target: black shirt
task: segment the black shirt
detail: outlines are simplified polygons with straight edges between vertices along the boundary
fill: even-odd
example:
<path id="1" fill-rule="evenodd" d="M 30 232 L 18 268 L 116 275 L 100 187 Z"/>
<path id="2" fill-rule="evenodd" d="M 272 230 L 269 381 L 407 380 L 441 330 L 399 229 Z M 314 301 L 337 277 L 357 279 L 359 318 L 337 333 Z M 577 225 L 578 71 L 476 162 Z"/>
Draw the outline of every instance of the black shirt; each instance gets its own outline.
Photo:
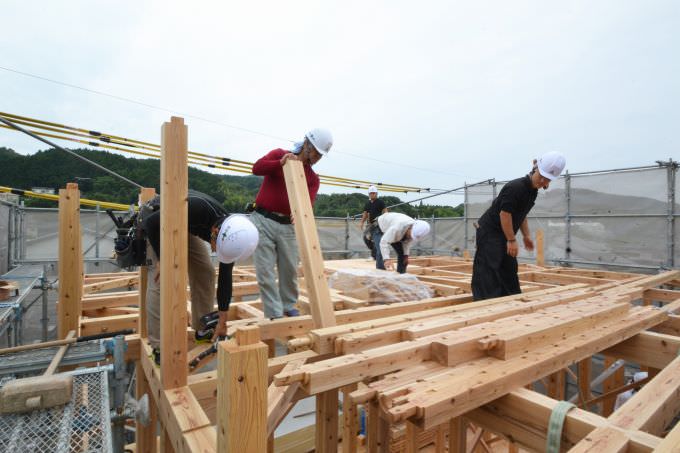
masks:
<path id="1" fill-rule="evenodd" d="M 370 198 L 366 203 L 364 207 L 364 211 L 368 212 L 369 216 L 368 221 L 371 222 L 376 218 L 381 215 L 386 206 L 383 200 L 376 198 L 376 200 L 371 202 Z"/>
<path id="2" fill-rule="evenodd" d="M 479 220 L 479 225 L 492 231 L 496 231 L 502 233 L 502 229 L 500 221 L 500 211 L 504 211 L 512 214 L 513 231 L 516 233 L 535 203 L 538 191 L 532 187 L 530 175 L 508 182 L 502 189 L 487 211 L 483 214 Z"/>
<path id="3" fill-rule="evenodd" d="M 188 225 L 189 233 L 196 236 L 209 243 L 211 236 L 211 228 L 220 220 L 228 216 L 227 212 L 221 204 L 209 195 L 193 190 L 188 190 Z M 231 299 L 232 289 L 232 274 L 234 263 L 220 263 L 219 268 L 217 295 L 218 306 L 221 311 L 227 310 Z M 143 226 L 150 244 L 158 257 L 160 258 L 160 210 L 156 210 L 143 221 Z"/>

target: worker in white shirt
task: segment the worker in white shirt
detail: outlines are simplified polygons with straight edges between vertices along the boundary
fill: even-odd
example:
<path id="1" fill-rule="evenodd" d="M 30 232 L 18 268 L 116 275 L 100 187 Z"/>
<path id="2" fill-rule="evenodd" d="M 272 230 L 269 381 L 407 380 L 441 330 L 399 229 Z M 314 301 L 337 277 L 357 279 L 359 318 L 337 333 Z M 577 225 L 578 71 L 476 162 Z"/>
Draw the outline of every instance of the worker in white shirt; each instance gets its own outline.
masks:
<path id="1" fill-rule="evenodd" d="M 422 220 L 416 220 L 402 213 L 386 213 L 379 216 L 377 219 L 379 231 L 375 232 L 374 239 L 377 245 L 376 262 L 376 269 L 393 270 L 394 266 L 393 264 L 394 260 L 390 256 L 390 248 L 396 252 L 397 258 L 397 272 L 405 274 L 408 263 L 410 249 L 413 243 L 428 235 L 430 231 L 430 225 L 426 222 Z"/>

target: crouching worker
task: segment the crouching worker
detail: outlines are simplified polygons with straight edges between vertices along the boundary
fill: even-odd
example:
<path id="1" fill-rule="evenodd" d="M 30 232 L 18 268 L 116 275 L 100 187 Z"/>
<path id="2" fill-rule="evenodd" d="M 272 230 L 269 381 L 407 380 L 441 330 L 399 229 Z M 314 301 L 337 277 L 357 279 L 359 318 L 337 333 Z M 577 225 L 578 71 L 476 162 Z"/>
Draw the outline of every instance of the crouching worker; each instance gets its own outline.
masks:
<path id="1" fill-rule="evenodd" d="M 213 337 L 226 336 L 227 330 L 227 316 L 232 294 L 232 275 L 235 262 L 249 257 L 257 246 L 258 234 L 256 227 L 243 215 L 229 215 L 219 202 L 210 196 L 200 192 L 189 190 L 188 197 L 188 273 L 191 298 L 191 326 L 198 332 L 201 327 L 200 317 L 213 311 L 215 299 L 215 274 L 209 251 L 216 252 L 219 263 L 217 298 L 219 318 Z M 160 209 L 157 209 L 142 219 L 142 226 L 148 238 L 147 253 L 149 278 L 146 296 L 147 325 L 149 343 L 153 349 L 155 362 L 160 364 L 160 268 L 159 264 L 160 252 Z"/>
<path id="2" fill-rule="evenodd" d="M 404 214 L 398 213 L 386 213 L 381 215 L 377 218 L 378 228 L 374 229 L 374 233 L 373 240 L 376 245 L 376 269 L 393 270 L 393 259 L 390 258 L 390 248 L 394 249 L 397 255 L 397 272 L 402 273 L 406 272 L 411 245 L 429 234 L 430 230 L 430 226 L 427 222 L 420 220 L 416 220 Z"/>

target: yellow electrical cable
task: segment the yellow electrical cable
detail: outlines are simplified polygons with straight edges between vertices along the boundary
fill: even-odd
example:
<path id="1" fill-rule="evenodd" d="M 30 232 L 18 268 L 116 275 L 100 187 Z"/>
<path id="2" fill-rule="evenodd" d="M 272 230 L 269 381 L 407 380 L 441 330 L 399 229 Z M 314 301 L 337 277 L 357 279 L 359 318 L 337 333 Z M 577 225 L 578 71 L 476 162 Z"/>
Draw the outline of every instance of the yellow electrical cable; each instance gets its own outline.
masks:
<path id="1" fill-rule="evenodd" d="M 48 137 L 75 142 L 91 146 L 125 152 L 155 158 L 161 156 L 104 144 L 111 143 L 118 145 L 160 152 L 160 146 L 150 143 L 123 137 L 46 121 L 8 113 L 0 112 L 0 116 L 4 116 L 20 124 L 54 132 L 65 133 L 85 138 L 94 138 L 97 142 L 61 136 L 33 130 L 31 132 Z M 383 191 L 404 193 L 429 191 L 430 190 L 413 186 L 405 186 L 345 178 L 326 175 L 319 175 L 322 184 L 340 187 L 365 189 L 370 185 L 378 185 Z M 243 173 L 251 173 L 252 163 L 238 160 L 189 151 L 192 164 L 200 165 Z M 11 129 L 10 127 L 2 125 L 1 127 Z M 225 161 L 229 164 L 224 165 Z M 101 141 L 105 143 L 97 143 Z"/>
<path id="2" fill-rule="evenodd" d="M 0 186 L 0 192 L 11 193 L 18 195 L 58 202 L 60 196 L 52 194 L 44 194 L 31 191 L 11 188 L 10 187 Z M 83 205 L 95 207 L 99 205 L 100 208 L 107 209 L 111 209 L 119 211 L 128 211 L 131 205 L 128 205 L 110 202 L 106 202 L 82 198 L 80 198 L 80 204 Z M 135 206 L 134 209 L 138 209 Z"/>

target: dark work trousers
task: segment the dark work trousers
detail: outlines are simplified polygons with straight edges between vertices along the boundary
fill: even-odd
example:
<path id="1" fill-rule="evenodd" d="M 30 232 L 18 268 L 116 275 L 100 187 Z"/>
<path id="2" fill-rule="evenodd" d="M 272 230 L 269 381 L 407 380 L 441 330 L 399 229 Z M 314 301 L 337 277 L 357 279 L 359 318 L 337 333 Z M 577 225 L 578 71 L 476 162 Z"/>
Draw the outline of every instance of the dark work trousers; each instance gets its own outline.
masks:
<path id="1" fill-rule="evenodd" d="M 476 231 L 476 251 L 474 259 L 472 279 L 471 283 L 474 301 L 521 293 L 518 275 L 518 264 L 517 259 L 507 254 L 507 244 L 505 236 L 500 232 L 488 231 L 488 228 L 481 226 Z"/>
<path id="2" fill-rule="evenodd" d="M 376 268 L 379 269 L 385 270 L 385 266 L 380 248 L 380 240 L 382 239 L 383 233 L 380 229 L 376 227 L 373 232 L 373 240 L 375 248 L 376 256 Z M 397 272 L 401 274 L 405 273 L 407 265 L 406 266 L 405 261 L 402 241 L 399 242 L 391 243 L 392 247 L 397 254 Z"/>
<path id="3" fill-rule="evenodd" d="M 373 235 L 372 231 L 374 226 L 369 222 L 363 232 L 362 237 L 363 240 L 368 249 L 370 250 L 371 256 L 374 260 L 376 257 L 375 250 L 375 246 L 372 240 Z"/>

